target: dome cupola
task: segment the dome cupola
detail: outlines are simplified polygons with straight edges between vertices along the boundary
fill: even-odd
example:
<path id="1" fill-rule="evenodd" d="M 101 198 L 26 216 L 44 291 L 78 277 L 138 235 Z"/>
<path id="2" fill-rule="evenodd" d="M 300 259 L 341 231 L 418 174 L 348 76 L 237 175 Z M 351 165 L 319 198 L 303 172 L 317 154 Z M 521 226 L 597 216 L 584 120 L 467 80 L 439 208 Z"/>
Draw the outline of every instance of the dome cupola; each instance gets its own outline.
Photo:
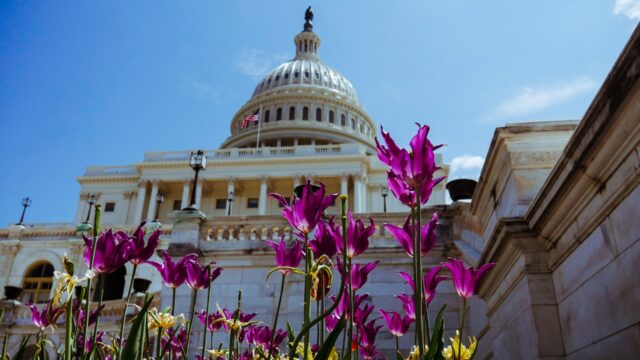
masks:
<path id="1" fill-rule="evenodd" d="M 356 92 L 351 82 L 335 69 L 320 60 L 318 53 L 321 42 L 320 38 L 313 30 L 313 12 L 310 6 L 305 13 L 304 30 L 294 37 L 295 57 L 290 61 L 279 65 L 265 76 L 257 85 L 251 97 L 235 115 L 231 124 L 231 136 L 222 144 L 221 148 L 239 147 L 315 145 L 350 143 L 359 143 L 366 146 L 368 150 L 374 151 L 375 124 L 360 105 Z M 255 112 L 259 113 L 260 124 L 254 122 L 242 128 L 242 120 Z M 260 127 L 260 144 L 257 144 L 258 127 Z"/>

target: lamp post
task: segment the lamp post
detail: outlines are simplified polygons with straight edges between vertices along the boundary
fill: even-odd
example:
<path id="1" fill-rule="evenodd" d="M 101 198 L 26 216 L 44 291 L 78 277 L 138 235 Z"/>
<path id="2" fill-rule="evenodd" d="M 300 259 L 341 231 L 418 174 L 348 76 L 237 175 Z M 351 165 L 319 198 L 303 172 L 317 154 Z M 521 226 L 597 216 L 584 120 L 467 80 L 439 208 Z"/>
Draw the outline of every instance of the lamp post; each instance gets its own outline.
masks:
<path id="1" fill-rule="evenodd" d="M 90 194 L 88 200 L 89 207 L 85 221 L 84 220 L 83 224 L 89 224 L 90 216 L 93 205 L 95 204 L 96 198 L 94 194 Z"/>
<path id="2" fill-rule="evenodd" d="M 22 204 L 23 208 L 21 216 L 19 221 L 17 225 L 22 225 L 26 211 L 27 207 L 31 206 L 32 200 L 28 197 L 22 199 Z"/>
<path id="3" fill-rule="evenodd" d="M 389 190 L 387 186 L 385 185 L 381 185 L 381 190 L 380 188 L 382 199 L 383 197 L 383 210 L 385 214 L 387 211 L 387 204 L 386 199 L 388 195 Z"/>
<path id="4" fill-rule="evenodd" d="M 196 189 L 198 178 L 199 171 L 206 169 L 207 158 L 203 150 L 199 150 L 196 152 L 191 152 L 189 165 L 195 172 L 195 177 L 192 188 L 190 206 L 182 210 L 196 210 Z"/>
<path id="5" fill-rule="evenodd" d="M 228 194 L 227 200 L 228 204 L 227 216 L 230 216 L 231 214 L 232 202 L 233 204 L 234 198 L 234 192 L 232 191 L 231 190 Z"/>
<path id="6" fill-rule="evenodd" d="M 164 195 L 163 195 L 160 193 L 158 193 L 156 197 L 156 204 L 154 220 L 152 221 L 157 222 L 159 222 L 159 210 L 160 204 L 164 202 Z"/>

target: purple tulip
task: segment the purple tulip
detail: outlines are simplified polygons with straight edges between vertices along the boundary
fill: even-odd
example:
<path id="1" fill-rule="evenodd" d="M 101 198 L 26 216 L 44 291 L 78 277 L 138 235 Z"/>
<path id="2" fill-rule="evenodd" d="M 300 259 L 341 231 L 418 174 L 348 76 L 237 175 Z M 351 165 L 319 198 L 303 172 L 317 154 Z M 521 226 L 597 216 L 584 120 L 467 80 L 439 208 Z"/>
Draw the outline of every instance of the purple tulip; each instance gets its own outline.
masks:
<path id="1" fill-rule="evenodd" d="M 398 313 L 394 311 L 389 313 L 381 309 L 379 311 L 381 315 L 387 324 L 390 333 L 397 337 L 403 336 L 408 330 L 410 325 L 413 320 L 408 316 L 403 317 Z"/>
<path id="2" fill-rule="evenodd" d="M 359 336 L 358 346 L 363 359 L 373 359 L 380 355 L 380 353 L 377 349 L 375 345 L 375 340 L 376 336 L 382 325 L 375 326 L 376 319 L 375 319 L 368 322 L 363 325 L 359 324 Z"/>
<path id="3" fill-rule="evenodd" d="M 279 267 L 289 267 L 294 268 L 298 267 L 300 263 L 302 258 L 302 254 L 300 242 L 296 240 L 294 241 L 292 246 L 288 248 L 283 236 L 281 238 L 279 243 L 269 240 L 267 242 L 274 250 L 276 254 L 276 265 Z M 281 269 L 280 272 L 285 275 L 291 273 L 291 270 Z"/>
<path id="4" fill-rule="evenodd" d="M 253 326 L 248 329 L 246 334 L 246 338 L 247 342 L 255 345 L 256 346 L 260 346 L 267 351 L 272 338 L 273 333 L 272 329 L 268 326 L 264 325 L 265 326 Z M 277 349 L 287 336 L 287 332 L 281 329 L 277 329 L 275 334 L 272 351 L 277 351 Z"/>
<path id="5" fill-rule="evenodd" d="M 449 278 L 445 276 L 439 276 L 438 273 L 442 268 L 439 266 L 435 266 L 425 273 L 423 277 L 423 291 L 425 296 L 426 304 L 430 304 L 435 296 L 436 292 L 436 288 L 439 282 L 440 282 Z M 412 276 L 404 272 L 399 272 L 400 276 L 408 283 L 411 289 L 415 291 L 414 286 L 414 281 Z"/>
<path id="6" fill-rule="evenodd" d="M 94 261 L 93 264 L 93 270 L 100 274 L 107 274 L 113 272 L 122 266 L 131 259 L 133 245 L 129 237 L 126 233 L 119 231 L 115 233 L 110 229 L 101 234 L 97 241 Z M 93 247 L 94 243 L 92 239 L 83 236 L 86 246 L 84 257 L 86 263 L 88 267 L 90 266 Z"/>
<path id="7" fill-rule="evenodd" d="M 461 260 L 450 258 L 448 262 L 441 264 L 450 271 L 452 280 L 455 288 L 459 296 L 465 300 L 471 298 L 475 293 L 475 289 L 485 272 L 492 268 L 496 263 L 488 263 L 475 270 L 473 267 L 465 268 L 464 264 Z"/>
<path id="8" fill-rule="evenodd" d="M 187 276 L 186 263 L 191 262 L 196 262 L 197 264 L 198 259 L 197 255 L 193 254 L 187 255 L 180 259 L 177 263 L 173 261 L 172 257 L 166 251 L 162 251 L 163 263 L 159 263 L 155 261 L 147 261 L 147 263 L 155 267 L 159 272 L 165 284 L 172 288 L 176 288 L 182 285 L 185 281 Z"/>
<path id="9" fill-rule="evenodd" d="M 183 348 L 186 348 L 187 340 L 187 333 L 185 329 L 181 328 L 179 332 L 170 339 L 167 337 L 162 337 L 162 348 L 167 349 L 166 354 L 171 353 L 174 359 L 182 359 Z M 167 344 L 170 340 L 170 343 L 167 347 Z"/>
<path id="10" fill-rule="evenodd" d="M 402 302 L 402 304 L 404 313 L 412 320 L 415 320 L 415 309 L 413 297 L 410 296 L 405 293 L 403 293 L 395 296 Z"/>
<path id="11" fill-rule="evenodd" d="M 332 194 L 325 197 L 325 185 L 320 182 L 320 188 L 314 192 L 310 181 L 308 181 L 303 189 L 302 197 L 298 199 L 295 195 L 290 205 L 282 194 L 272 193 L 268 196 L 270 196 L 278 201 L 283 207 L 282 215 L 290 224 L 293 227 L 303 234 L 309 234 L 315 229 L 317 224 L 321 221 L 324 211 L 333 204 L 338 194 Z"/>
<path id="12" fill-rule="evenodd" d="M 405 183 L 403 179 L 391 171 L 387 171 L 387 180 L 388 186 L 392 193 L 400 202 L 409 207 L 417 207 L 417 201 L 413 187 Z M 424 205 L 429 199 L 435 186 L 446 178 L 443 176 L 421 185 L 421 205 Z"/>
<path id="13" fill-rule="evenodd" d="M 148 237 L 146 247 L 145 244 L 145 231 L 142 229 L 146 222 L 142 222 L 139 226 L 131 238 L 132 252 L 130 260 L 132 264 L 137 265 L 145 263 L 154 253 L 159 244 L 161 232 L 160 230 L 156 230 Z"/>
<path id="14" fill-rule="evenodd" d="M 220 275 L 223 269 L 219 267 L 214 268 L 209 275 L 212 264 L 202 267 L 196 262 L 190 261 L 185 262 L 186 281 L 189 287 L 193 289 L 200 290 L 208 288 L 211 283 Z"/>
<path id="15" fill-rule="evenodd" d="M 385 224 L 385 229 L 389 231 L 397 240 L 408 256 L 413 257 L 413 236 L 414 232 L 411 223 L 411 216 L 408 216 L 402 228 L 391 224 Z M 424 256 L 433 249 L 436 241 L 436 236 L 435 232 L 438 219 L 438 213 L 434 212 L 432 220 L 422 226 L 421 233 L 421 254 Z"/>
<path id="16" fill-rule="evenodd" d="M 375 306 L 371 304 L 365 304 L 361 307 L 358 307 L 354 309 L 354 318 L 353 322 L 356 324 L 362 324 L 366 322 L 369 316 L 372 312 L 374 310 Z"/>
<path id="17" fill-rule="evenodd" d="M 224 318 L 220 313 L 216 312 L 208 314 L 208 319 L 206 312 L 203 310 L 202 312 L 196 313 L 196 317 L 200 320 L 201 323 L 206 324 L 207 331 L 212 332 L 216 331 L 222 327 L 222 321 L 219 320 Z"/>
<path id="18" fill-rule="evenodd" d="M 333 217 L 327 222 L 319 222 L 317 226 L 314 239 L 309 241 L 309 246 L 312 250 L 316 259 L 323 255 L 325 255 L 330 258 L 336 254 L 337 250 L 337 243 L 342 241 L 342 236 L 339 228 L 333 221 Z"/>
<path id="19" fill-rule="evenodd" d="M 380 261 L 378 259 L 377 261 L 368 263 L 363 266 L 361 264 L 357 263 L 351 265 L 350 274 L 350 278 L 345 284 L 350 287 L 355 291 L 363 287 L 367 280 L 370 272 L 373 271 Z M 340 259 L 338 257 L 336 264 L 339 272 L 344 276 L 343 265 Z"/>
<path id="20" fill-rule="evenodd" d="M 72 307 L 73 315 L 73 319 L 76 326 L 80 327 L 84 327 L 85 313 L 83 307 L 79 305 L 78 299 L 74 299 Z M 105 308 L 105 304 L 100 305 L 102 306 L 90 311 L 89 320 L 88 325 L 90 326 L 94 324 L 101 311 Z"/>
<path id="21" fill-rule="evenodd" d="M 349 209 L 348 214 L 347 241 L 347 257 L 352 258 L 365 252 L 369 245 L 369 239 L 375 232 L 375 222 L 370 218 L 370 226 L 365 227 L 361 219 L 354 220 L 352 212 Z M 338 253 L 343 255 L 343 242 L 341 241 L 336 242 Z"/>
<path id="22" fill-rule="evenodd" d="M 43 330 L 47 327 L 55 324 L 58 319 L 65 311 L 65 306 L 54 307 L 51 300 L 44 306 L 40 312 L 35 304 L 26 304 L 30 309 L 32 313 L 32 320 L 33 324 Z"/>
<path id="23" fill-rule="evenodd" d="M 390 168 L 390 171 L 412 188 L 430 183 L 433 179 L 433 174 L 439 169 L 435 164 L 435 156 L 434 151 L 443 145 L 434 146 L 428 139 L 429 126 L 423 126 L 417 123 L 419 128 L 417 134 L 411 139 L 410 143 L 411 151 L 398 147 L 390 135 L 381 128 L 381 133 L 387 146 L 381 145 L 376 138 L 379 159 Z"/>

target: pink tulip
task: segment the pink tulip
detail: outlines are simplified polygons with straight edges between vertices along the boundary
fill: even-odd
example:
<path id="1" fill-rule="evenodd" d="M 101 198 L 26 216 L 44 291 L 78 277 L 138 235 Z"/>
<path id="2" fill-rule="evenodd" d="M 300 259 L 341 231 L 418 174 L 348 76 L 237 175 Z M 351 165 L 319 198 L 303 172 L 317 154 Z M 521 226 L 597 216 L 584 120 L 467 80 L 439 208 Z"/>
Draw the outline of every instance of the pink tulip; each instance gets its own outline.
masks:
<path id="1" fill-rule="evenodd" d="M 408 256 L 413 257 L 414 249 L 413 243 L 414 245 L 413 237 L 414 231 L 410 221 L 412 216 L 408 216 L 402 228 L 391 224 L 385 224 L 385 229 L 389 231 L 397 240 Z M 433 213 L 432 220 L 422 226 L 421 233 L 421 254 L 424 256 L 433 249 L 436 241 L 436 236 L 435 232 L 438 219 L 438 212 Z"/>
<path id="2" fill-rule="evenodd" d="M 282 215 L 290 224 L 293 227 L 303 234 L 310 234 L 321 220 L 324 212 L 327 208 L 333 204 L 338 194 L 332 194 L 325 197 L 325 185 L 321 182 L 318 190 L 315 192 L 309 180 L 303 188 L 302 198 L 298 198 L 294 195 L 293 200 L 289 204 L 283 195 L 271 192 L 270 196 L 278 201 L 283 207 Z"/>
<path id="3" fill-rule="evenodd" d="M 387 326 L 391 334 L 398 337 L 403 336 L 408 330 L 410 325 L 413 320 L 408 316 L 403 317 L 398 313 L 394 311 L 389 313 L 381 309 L 379 311 L 381 315 L 387 324 Z"/>
<path id="4" fill-rule="evenodd" d="M 492 268 L 496 263 L 488 263 L 475 270 L 473 267 L 465 268 L 464 264 L 461 260 L 450 258 L 449 261 L 442 264 L 445 267 L 450 271 L 452 280 L 457 293 L 462 299 L 470 299 L 475 293 L 475 289 L 485 272 Z"/>

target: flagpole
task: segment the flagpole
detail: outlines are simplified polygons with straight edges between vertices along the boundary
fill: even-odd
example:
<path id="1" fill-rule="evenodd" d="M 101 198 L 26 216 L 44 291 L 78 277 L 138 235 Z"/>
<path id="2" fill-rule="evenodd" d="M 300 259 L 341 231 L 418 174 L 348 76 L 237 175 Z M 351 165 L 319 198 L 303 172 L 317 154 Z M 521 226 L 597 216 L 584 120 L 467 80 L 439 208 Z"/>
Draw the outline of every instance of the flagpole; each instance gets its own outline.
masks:
<path id="1" fill-rule="evenodd" d="M 259 143 L 260 137 L 261 126 L 262 110 L 262 106 L 260 106 L 258 114 L 258 126 L 257 137 L 256 148 L 260 147 L 260 141 Z"/>

